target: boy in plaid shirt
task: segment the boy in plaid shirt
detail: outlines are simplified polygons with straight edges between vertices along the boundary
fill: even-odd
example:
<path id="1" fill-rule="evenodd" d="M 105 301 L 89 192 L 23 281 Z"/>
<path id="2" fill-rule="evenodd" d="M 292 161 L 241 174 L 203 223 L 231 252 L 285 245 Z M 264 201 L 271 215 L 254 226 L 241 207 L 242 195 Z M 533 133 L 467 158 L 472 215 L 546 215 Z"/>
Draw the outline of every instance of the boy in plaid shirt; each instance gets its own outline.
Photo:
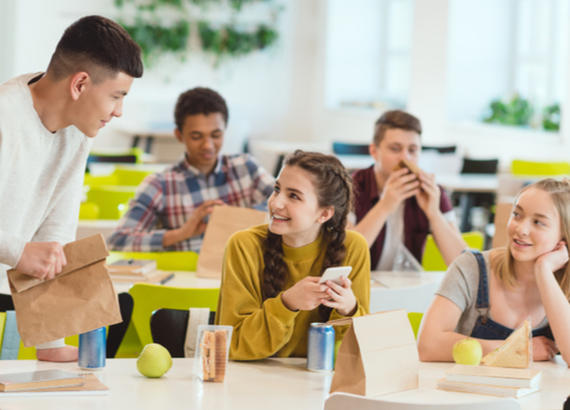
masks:
<path id="1" fill-rule="evenodd" d="M 175 136 L 186 148 L 184 159 L 166 170 L 147 177 L 141 185 L 128 211 L 108 241 L 114 251 L 199 251 L 206 226 L 205 217 L 212 212 L 214 206 L 225 204 L 244 207 L 251 207 L 264 203 L 273 191 L 274 180 L 249 154 L 225 155 L 220 154 L 228 119 L 228 108 L 222 96 L 211 89 L 198 87 L 187 91 L 179 96 L 175 109 Z"/>

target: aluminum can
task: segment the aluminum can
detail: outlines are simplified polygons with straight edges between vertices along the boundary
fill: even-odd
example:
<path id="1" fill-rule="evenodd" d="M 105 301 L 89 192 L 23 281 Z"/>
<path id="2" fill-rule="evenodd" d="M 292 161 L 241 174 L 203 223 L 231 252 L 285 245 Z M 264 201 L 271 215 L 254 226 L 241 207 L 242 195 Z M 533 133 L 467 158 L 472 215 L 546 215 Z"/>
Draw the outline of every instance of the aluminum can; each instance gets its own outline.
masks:
<path id="1" fill-rule="evenodd" d="M 326 325 L 322 323 L 315 322 L 310 324 L 308 339 L 307 360 L 307 369 L 314 371 L 329 372 L 334 369 L 335 332 L 332 325 Z"/>
<path id="2" fill-rule="evenodd" d="M 79 335 L 79 341 L 78 364 L 81 369 L 92 370 L 103 368 L 105 366 L 106 352 L 106 327 L 102 327 Z"/>

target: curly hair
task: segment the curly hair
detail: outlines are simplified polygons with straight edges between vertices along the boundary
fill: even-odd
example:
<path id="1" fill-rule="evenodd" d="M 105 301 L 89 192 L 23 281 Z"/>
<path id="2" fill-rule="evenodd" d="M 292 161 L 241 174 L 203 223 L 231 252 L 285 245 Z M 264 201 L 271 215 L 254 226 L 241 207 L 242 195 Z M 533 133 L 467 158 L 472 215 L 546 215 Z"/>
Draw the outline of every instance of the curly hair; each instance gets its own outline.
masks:
<path id="1" fill-rule="evenodd" d="M 223 97 L 217 92 L 209 88 L 201 87 L 196 87 L 181 94 L 178 98 L 175 108 L 174 114 L 176 126 L 181 132 L 185 121 L 188 116 L 200 114 L 208 115 L 214 113 L 220 113 L 224 120 L 224 124 L 227 125 L 229 117 L 228 107 Z"/>
<path id="2" fill-rule="evenodd" d="M 329 267 L 340 265 L 346 256 L 345 237 L 345 229 L 352 202 L 352 185 L 351 178 L 342 164 L 336 157 L 319 153 L 298 150 L 284 159 L 284 166 L 296 166 L 308 172 L 312 177 L 312 183 L 315 189 L 319 207 L 334 206 L 334 215 L 321 226 L 321 232 L 326 248 L 320 275 Z M 264 268 L 261 279 L 263 300 L 274 297 L 284 288 L 288 275 L 288 269 L 283 259 L 282 237 L 269 231 L 264 242 Z M 331 309 L 320 306 L 321 317 L 327 317 Z"/>

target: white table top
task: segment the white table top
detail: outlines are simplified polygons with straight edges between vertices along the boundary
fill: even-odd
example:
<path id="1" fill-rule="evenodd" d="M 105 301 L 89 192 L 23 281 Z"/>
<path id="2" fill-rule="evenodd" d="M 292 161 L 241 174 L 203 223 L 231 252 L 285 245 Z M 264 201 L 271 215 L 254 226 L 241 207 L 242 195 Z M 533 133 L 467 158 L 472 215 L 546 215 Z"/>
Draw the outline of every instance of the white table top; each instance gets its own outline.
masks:
<path id="1" fill-rule="evenodd" d="M 495 193 L 499 186 L 499 177 L 495 174 L 436 174 L 436 182 L 442 186 L 447 190 L 453 192 L 470 192 Z"/>
<path id="2" fill-rule="evenodd" d="M 35 397 L 31 396 L 12 398 L 0 395 L 0 408 L 41 409 L 79 408 L 83 410 L 96 409 L 190 409 L 241 410 L 273 409 L 296 410 L 307 409 L 314 410 L 321 409 L 329 391 L 332 374 L 310 372 L 305 369 L 305 359 L 291 359 L 271 359 L 255 362 L 230 362 L 225 383 L 203 383 L 192 375 L 193 359 L 174 359 L 173 368 L 161 379 L 146 379 L 137 373 L 135 359 L 112 359 L 107 361 L 107 366 L 96 374 L 110 389 L 106 395 L 64 395 Z M 442 376 L 451 363 L 421 363 L 419 373 L 419 389 L 384 395 L 384 399 L 396 401 L 433 403 L 450 402 L 472 402 L 488 400 L 488 396 L 441 391 L 435 389 L 436 380 Z M 541 391 L 519 399 L 522 409 L 560 409 L 569 392 L 570 380 L 570 370 L 560 358 L 555 362 L 542 362 L 531 365 L 544 371 Z M 78 370 L 76 363 L 58 364 L 22 360 L 22 361 L 2 361 L 2 373 L 10 371 L 25 371 L 58 367 L 70 370 Z"/>
<path id="3" fill-rule="evenodd" d="M 429 306 L 446 272 L 398 272 L 372 271 L 371 276 L 370 313 L 403 308 L 409 312 L 425 312 Z"/>

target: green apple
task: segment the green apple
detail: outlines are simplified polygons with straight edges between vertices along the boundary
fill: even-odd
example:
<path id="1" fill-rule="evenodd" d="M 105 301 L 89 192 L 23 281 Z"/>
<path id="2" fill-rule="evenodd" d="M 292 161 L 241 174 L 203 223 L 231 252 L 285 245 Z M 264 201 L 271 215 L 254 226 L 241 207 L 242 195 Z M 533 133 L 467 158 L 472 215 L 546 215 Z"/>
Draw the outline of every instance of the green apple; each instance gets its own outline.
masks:
<path id="1" fill-rule="evenodd" d="M 142 351 L 137 360 L 137 370 L 143 375 L 150 378 L 158 378 L 165 374 L 172 366 L 172 359 L 168 350 L 160 344 L 150 343 L 145 346 Z"/>
<path id="2" fill-rule="evenodd" d="M 454 344 L 452 351 L 452 355 L 455 362 L 459 364 L 470 365 L 477 365 L 480 363 L 482 356 L 482 349 L 481 345 L 479 341 L 471 338 L 467 338 L 459 341 Z"/>

